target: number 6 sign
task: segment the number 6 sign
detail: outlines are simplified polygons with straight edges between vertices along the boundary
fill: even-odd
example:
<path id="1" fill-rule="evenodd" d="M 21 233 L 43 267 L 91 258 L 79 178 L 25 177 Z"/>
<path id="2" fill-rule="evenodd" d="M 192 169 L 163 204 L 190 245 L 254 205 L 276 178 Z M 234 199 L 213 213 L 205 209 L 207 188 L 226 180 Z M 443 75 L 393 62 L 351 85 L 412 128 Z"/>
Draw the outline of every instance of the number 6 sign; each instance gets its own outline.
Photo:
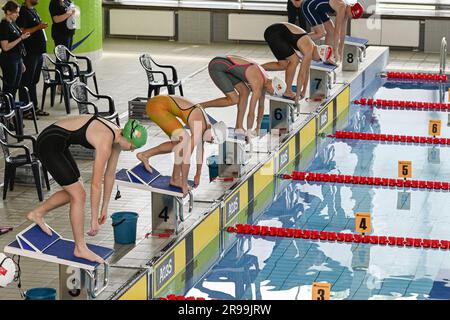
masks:
<path id="1" fill-rule="evenodd" d="M 398 176 L 402 178 L 411 178 L 412 176 L 412 162 L 410 161 L 399 161 L 398 164 Z"/>

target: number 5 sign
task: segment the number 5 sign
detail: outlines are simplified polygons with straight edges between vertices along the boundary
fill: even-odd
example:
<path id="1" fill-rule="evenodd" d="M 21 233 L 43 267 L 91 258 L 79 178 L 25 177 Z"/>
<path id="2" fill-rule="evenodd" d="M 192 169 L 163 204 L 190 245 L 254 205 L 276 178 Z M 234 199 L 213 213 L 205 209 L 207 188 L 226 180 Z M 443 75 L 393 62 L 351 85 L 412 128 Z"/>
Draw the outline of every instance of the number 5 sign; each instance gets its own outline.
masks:
<path id="1" fill-rule="evenodd" d="M 331 287 L 330 283 L 316 283 L 318 282 L 312 284 L 312 300 L 330 300 L 330 293 Z"/>
<path id="2" fill-rule="evenodd" d="M 398 164 L 398 176 L 401 178 L 411 178 L 412 176 L 412 162 L 410 161 L 399 161 Z"/>

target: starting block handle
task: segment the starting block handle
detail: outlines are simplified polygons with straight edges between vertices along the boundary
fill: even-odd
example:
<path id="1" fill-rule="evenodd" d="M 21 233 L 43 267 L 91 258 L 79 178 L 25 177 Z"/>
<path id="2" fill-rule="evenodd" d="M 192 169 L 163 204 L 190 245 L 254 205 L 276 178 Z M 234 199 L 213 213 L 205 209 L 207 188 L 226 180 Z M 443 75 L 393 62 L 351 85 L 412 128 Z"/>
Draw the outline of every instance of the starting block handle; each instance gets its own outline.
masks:
<path id="1" fill-rule="evenodd" d="M 366 48 L 365 46 L 363 47 L 358 47 L 358 49 L 360 52 L 361 53 L 359 57 L 360 62 L 363 62 L 363 58 L 367 57 L 366 56 Z"/>
<path id="2" fill-rule="evenodd" d="M 105 262 L 104 265 L 103 282 L 101 287 L 99 289 L 98 268 L 93 271 L 85 270 L 85 271 L 89 278 L 88 285 L 88 289 L 90 296 L 94 299 L 98 297 L 106 288 L 108 286 L 109 278 L 109 264 Z"/>
<path id="3" fill-rule="evenodd" d="M 189 213 L 191 213 L 193 209 L 194 201 L 193 195 L 192 191 L 189 191 Z"/>
<path id="4" fill-rule="evenodd" d="M 327 86 L 328 84 L 328 89 L 331 90 L 334 83 L 335 85 L 336 81 L 336 76 L 337 78 L 335 70 L 332 71 L 327 73 L 328 81 Z"/>

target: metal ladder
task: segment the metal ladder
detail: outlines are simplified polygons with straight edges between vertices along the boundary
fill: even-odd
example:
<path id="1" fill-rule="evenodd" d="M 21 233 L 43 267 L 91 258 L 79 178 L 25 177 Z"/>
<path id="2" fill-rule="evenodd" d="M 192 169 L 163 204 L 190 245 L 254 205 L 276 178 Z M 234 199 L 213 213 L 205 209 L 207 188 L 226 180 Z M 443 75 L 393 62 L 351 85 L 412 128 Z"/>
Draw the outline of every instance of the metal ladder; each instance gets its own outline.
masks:
<path id="1" fill-rule="evenodd" d="M 441 41 L 440 58 L 440 75 L 445 74 L 446 67 L 447 51 L 447 42 L 445 37 L 443 37 Z"/>

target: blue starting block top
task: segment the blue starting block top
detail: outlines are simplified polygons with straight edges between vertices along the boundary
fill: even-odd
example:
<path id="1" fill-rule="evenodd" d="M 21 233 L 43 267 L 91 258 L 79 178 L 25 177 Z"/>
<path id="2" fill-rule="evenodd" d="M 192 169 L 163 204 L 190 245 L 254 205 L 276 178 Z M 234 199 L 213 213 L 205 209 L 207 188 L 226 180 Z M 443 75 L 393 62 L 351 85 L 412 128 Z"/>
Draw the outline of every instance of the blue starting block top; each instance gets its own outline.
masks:
<path id="1" fill-rule="evenodd" d="M 350 36 L 346 36 L 345 39 L 345 44 L 354 45 L 354 46 L 358 46 L 362 47 L 367 45 L 369 41 L 367 39 L 355 37 Z"/>
<path id="2" fill-rule="evenodd" d="M 16 238 L 21 248 L 38 252 L 42 252 L 48 248 L 60 239 L 63 238 L 51 228 L 52 235 L 50 236 L 43 232 L 38 225 L 32 225 L 26 229 L 17 235 L 16 234 Z"/>
<path id="3" fill-rule="evenodd" d="M 295 105 L 295 100 L 288 97 L 283 96 L 281 97 L 275 95 L 271 95 L 267 93 L 266 94 L 267 98 L 270 100 L 278 101 L 281 102 L 293 105 Z M 297 90 L 297 86 L 296 85 L 292 85 L 292 90 L 295 94 Z"/>
<path id="4" fill-rule="evenodd" d="M 161 194 L 170 195 L 183 198 L 184 196 L 182 192 L 181 188 L 170 185 L 171 177 L 162 175 L 157 170 L 152 167 L 153 171 L 152 173 L 148 172 L 145 168 L 142 163 L 140 163 L 133 168 L 128 170 L 124 169 L 119 170 L 116 174 L 116 182 L 120 185 L 140 189 L 157 193 Z M 194 185 L 194 181 L 190 180 L 187 182 L 192 186 Z"/>
<path id="5" fill-rule="evenodd" d="M 228 130 L 228 136 L 227 140 L 235 140 L 241 142 L 246 142 L 247 138 L 245 134 L 239 133 L 237 133 L 235 128 L 229 127 Z"/>
<path id="6" fill-rule="evenodd" d="M 16 236 L 16 240 L 7 245 L 4 249 L 5 252 L 10 254 L 22 256 L 40 260 L 74 267 L 92 271 L 96 269 L 101 264 L 94 262 L 92 262 L 82 258 L 75 257 L 73 253 L 75 245 L 73 240 L 64 239 L 52 230 L 52 236 L 49 236 L 41 230 L 39 226 L 33 223 L 31 226 L 20 233 Z M 105 260 L 112 256 L 114 250 L 108 248 L 95 245 L 87 244 L 89 249 Z M 25 243 L 29 247 L 22 247 L 21 242 Z"/>
<path id="7" fill-rule="evenodd" d="M 127 170 L 127 174 L 130 180 L 131 181 L 135 182 L 137 178 L 137 180 L 144 184 L 149 185 L 156 179 L 161 175 L 159 171 L 153 168 L 151 169 L 153 169 L 152 173 L 151 173 L 145 169 L 144 165 L 141 163 L 129 170 Z"/>
<path id="8" fill-rule="evenodd" d="M 333 70 L 337 69 L 337 66 L 330 64 L 326 64 L 322 62 L 314 61 L 312 61 L 311 64 L 311 69 L 319 70 L 329 72 L 335 71 Z"/>

